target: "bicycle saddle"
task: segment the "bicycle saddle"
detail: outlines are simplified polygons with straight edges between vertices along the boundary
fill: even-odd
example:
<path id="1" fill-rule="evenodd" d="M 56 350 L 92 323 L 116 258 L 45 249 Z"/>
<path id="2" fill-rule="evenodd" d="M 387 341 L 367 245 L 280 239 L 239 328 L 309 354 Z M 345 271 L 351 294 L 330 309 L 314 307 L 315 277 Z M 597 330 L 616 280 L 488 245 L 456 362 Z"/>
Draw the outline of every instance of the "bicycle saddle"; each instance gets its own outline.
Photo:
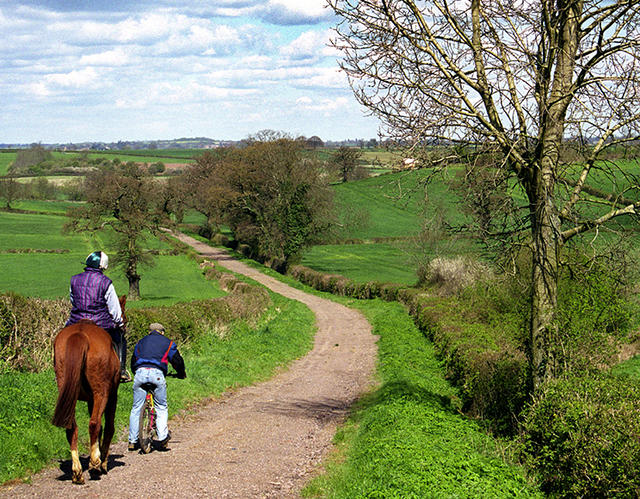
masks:
<path id="1" fill-rule="evenodd" d="M 146 391 L 153 391 L 156 389 L 156 385 L 154 383 L 148 382 L 146 382 L 140 385 L 140 387 Z"/>

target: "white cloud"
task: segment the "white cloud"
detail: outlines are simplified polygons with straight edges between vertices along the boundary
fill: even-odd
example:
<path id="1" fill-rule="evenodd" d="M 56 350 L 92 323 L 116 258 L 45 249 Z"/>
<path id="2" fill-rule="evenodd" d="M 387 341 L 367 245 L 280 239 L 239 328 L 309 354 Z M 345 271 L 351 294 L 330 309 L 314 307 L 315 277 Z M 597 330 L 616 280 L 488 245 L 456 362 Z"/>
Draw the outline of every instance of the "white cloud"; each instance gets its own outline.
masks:
<path id="1" fill-rule="evenodd" d="M 326 4 L 326 0 L 269 0 L 266 6 L 259 8 L 259 15 L 266 21 L 274 24 L 285 25 L 317 24 L 327 20 L 333 15 L 331 10 L 324 8 Z"/>
<path id="2" fill-rule="evenodd" d="M 313 30 L 315 31 L 307 31 L 303 33 L 289 44 L 281 48 L 281 55 L 294 59 L 316 59 L 320 57 L 333 56 L 339 55 L 334 48 L 328 45 L 330 37 L 330 31 L 326 30 L 322 31 Z"/>
<path id="3" fill-rule="evenodd" d="M 48 83 L 57 85 L 63 87 L 70 87 L 81 88 L 90 85 L 98 80 L 98 73 L 92 66 L 81 70 L 74 70 L 68 73 L 49 74 L 44 77 Z"/>
<path id="4" fill-rule="evenodd" d="M 349 99 L 342 97 L 334 99 L 321 99 L 318 101 L 314 101 L 307 97 L 302 97 L 296 100 L 296 104 L 305 109 L 311 111 L 325 114 L 326 115 L 338 110 L 344 109 L 348 107 L 350 103 Z"/>
<path id="5" fill-rule="evenodd" d="M 131 58 L 128 53 L 126 53 L 124 49 L 119 47 L 115 49 L 89 55 L 85 55 L 80 58 L 79 64 L 89 66 L 123 66 L 128 64 L 131 62 Z"/>
<path id="6" fill-rule="evenodd" d="M 26 85 L 26 93 L 30 95 L 34 95 L 37 97 L 46 97 L 52 94 L 51 92 L 44 83 L 40 82 L 36 82 L 38 83 L 33 83 Z"/>
<path id="7" fill-rule="evenodd" d="M 202 0 L 178 4 L 177 0 L 141 0 L 133 4 L 103 0 L 89 3 L 59 1 L 60 9 L 56 10 L 55 2 L 30 0 L 30 7 L 21 6 L 8 7 L 0 1 L 0 108 L 25 116 L 23 123 L 39 123 L 39 127 L 0 127 L 0 134 L 4 141 L 58 141 L 80 140 L 90 137 L 108 141 L 110 132 L 120 139 L 140 137 L 154 129 L 152 124 L 143 129 L 128 118 L 141 114 L 149 117 L 149 123 L 164 123 L 170 115 L 176 132 L 225 138 L 240 138 L 263 128 L 289 127 L 309 136 L 306 127 L 322 126 L 335 136 L 341 134 L 345 116 L 358 109 L 345 77 L 334 68 L 338 54 L 328 46 L 331 11 L 323 8 L 324 0 Z M 318 124 L 313 122 L 314 112 L 330 112 L 333 105 L 334 113 L 344 118 L 334 123 L 328 115 Z"/>

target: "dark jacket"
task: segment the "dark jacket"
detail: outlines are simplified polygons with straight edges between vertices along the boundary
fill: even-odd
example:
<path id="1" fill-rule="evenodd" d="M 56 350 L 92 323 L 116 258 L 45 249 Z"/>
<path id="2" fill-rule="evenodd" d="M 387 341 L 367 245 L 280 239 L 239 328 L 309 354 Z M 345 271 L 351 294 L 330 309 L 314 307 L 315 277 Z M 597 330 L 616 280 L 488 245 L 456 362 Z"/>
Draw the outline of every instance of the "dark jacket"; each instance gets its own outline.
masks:
<path id="1" fill-rule="evenodd" d="M 166 376 L 169 361 L 174 368 L 179 378 L 186 378 L 185 368 L 183 359 L 178 351 L 176 344 L 171 340 L 158 332 L 153 331 L 138 342 L 135 347 L 131 359 L 131 368 L 134 372 L 141 367 L 154 367 L 160 369 Z"/>
<path id="2" fill-rule="evenodd" d="M 86 319 L 91 320 L 104 329 L 111 329 L 117 327 L 113 319 L 109 312 L 109 310 L 105 296 L 109 287 L 112 282 L 101 270 L 87 267 L 83 273 L 74 275 L 71 279 L 70 288 L 70 292 L 72 300 L 72 308 L 69 320 L 66 325 L 74 324 L 82 319 Z"/>

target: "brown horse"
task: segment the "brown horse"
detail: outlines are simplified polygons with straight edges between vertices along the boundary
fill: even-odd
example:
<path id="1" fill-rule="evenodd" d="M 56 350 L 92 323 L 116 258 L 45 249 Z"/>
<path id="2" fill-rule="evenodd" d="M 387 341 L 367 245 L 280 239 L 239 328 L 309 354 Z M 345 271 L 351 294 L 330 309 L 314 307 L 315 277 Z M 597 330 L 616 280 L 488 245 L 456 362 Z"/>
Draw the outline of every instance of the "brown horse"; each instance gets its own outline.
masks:
<path id="1" fill-rule="evenodd" d="M 87 319 L 61 329 L 54 341 L 54 364 L 59 393 L 52 424 L 66 429 L 66 435 L 70 446 L 72 461 L 72 482 L 76 484 L 84 484 L 82 465 L 79 460 L 77 444 L 78 429 L 75 417 L 75 409 L 77 400 L 87 401 L 89 414 L 90 456 L 89 471 L 97 473 L 107 473 L 107 464 L 109 448 L 114 432 L 114 423 L 117 401 L 117 392 L 120 380 L 120 361 L 112 345 L 111 336 L 104 330 Z M 126 296 L 119 297 L 123 315 Z M 102 422 L 103 412 L 105 417 L 104 434 L 102 430 Z"/>

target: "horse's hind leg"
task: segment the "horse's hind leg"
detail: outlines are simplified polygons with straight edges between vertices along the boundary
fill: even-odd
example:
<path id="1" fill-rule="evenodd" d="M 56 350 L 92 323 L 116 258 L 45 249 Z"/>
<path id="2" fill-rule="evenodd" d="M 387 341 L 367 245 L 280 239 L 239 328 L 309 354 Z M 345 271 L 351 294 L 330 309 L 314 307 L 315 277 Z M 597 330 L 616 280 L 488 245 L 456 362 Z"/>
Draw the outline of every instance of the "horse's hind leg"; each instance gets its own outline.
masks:
<path id="1" fill-rule="evenodd" d="M 109 450 L 111 441 L 115 431 L 114 422 L 117 404 L 117 388 L 114 389 L 109 398 L 105 410 L 104 417 L 105 421 L 104 428 L 100 450 L 102 458 L 101 471 L 106 474 L 107 473 Z"/>
<path id="2" fill-rule="evenodd" d="M 96 396 L 94 394 L 94 398 L 89 425 L 90 447 L 90 454 L 89 471 L 100 471 L 100 465 L 101 465 L 99 444 L 101 428 L 101 422 L 106 403 L 106 397 L 100 395 Z"/>
<path id="3" fill-rule="evenodd" d="M 70 447 L 72 463 L 72 483 L 77 484 L 84 484 L 84 480 L 81 463 L 79 457 L 77 445 L 78 435 L 78 428 L 74 419 L 72 428 L 66 430 L 66 434 Z"/>

